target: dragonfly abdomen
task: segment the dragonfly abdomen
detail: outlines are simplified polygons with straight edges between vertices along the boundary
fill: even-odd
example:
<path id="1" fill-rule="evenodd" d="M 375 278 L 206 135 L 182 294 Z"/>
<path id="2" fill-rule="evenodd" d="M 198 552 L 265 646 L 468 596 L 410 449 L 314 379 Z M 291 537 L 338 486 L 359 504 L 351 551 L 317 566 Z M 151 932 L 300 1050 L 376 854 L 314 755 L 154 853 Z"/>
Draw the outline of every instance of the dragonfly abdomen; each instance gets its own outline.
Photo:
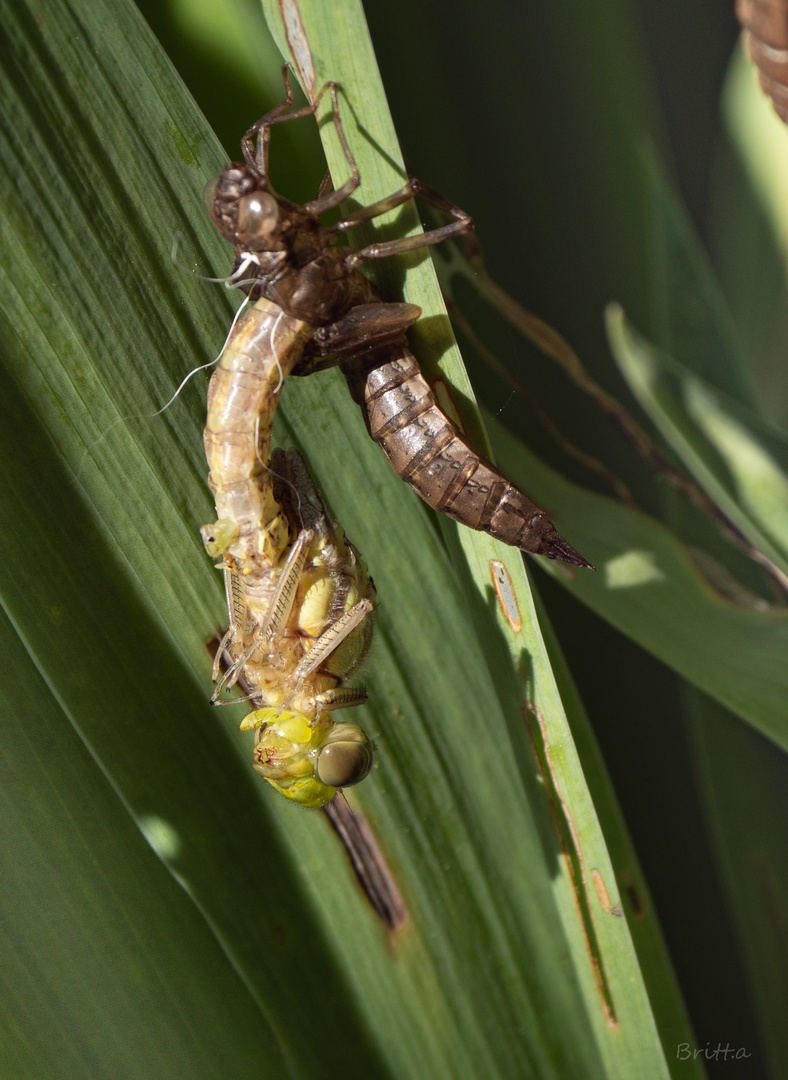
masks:
<path id="1" fill-rule="evenodd" d="M 273 492 L 273 482 L 266 468 L 270 453 L 271 425 L 284 380 L 298 361 L 313 330 L 308 324 L 285 315 L 276 305 L 261 299 L 240 319 L 210 382 L 204 443 L 210 471 L 209 483 L 215 498 L 218 521 L 202 530 L 212 556 L 224 555 L 226 565 L 240 576 L 249 591 L 252 615 L 262 617 L 265 603 L 258 612 L 253 600 L 256 584 L 268 576 L 288 542 L 288 526 Z"/>
<path id="2" fill-rule="evenodd" d="M 788 0 L 736 0 L 736 10 L 739 20 L 748 32 L 748 49 L 750 56 L 759 69 L 759 77 L 762 88 L 772 99 L 775 110 L 784 122 L 788 122 Z"/>
<path id="3" fill-rule="evenodd" d="M 344 360 L 341 365 L 355 400 L 362 406 L 371 437 L 381 446 L 395 472 L 408 483 L 430 506 L 469 527 L 484 532 L 505 543 L 527 551 L 581 566 L 591 565 L 562 538 L 543 511 L 514 486 L 488 460 L 475 452 L 441 409 L 404 339 L 361 357 Z"/>

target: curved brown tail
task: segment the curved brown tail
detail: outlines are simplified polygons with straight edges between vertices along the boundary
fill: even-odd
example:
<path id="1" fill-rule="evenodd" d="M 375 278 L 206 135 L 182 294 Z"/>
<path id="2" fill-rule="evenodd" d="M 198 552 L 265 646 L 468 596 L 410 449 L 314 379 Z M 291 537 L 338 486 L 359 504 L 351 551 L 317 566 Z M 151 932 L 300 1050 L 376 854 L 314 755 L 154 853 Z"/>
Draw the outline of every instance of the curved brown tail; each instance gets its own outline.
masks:
<path id="1" fill-rule="evenodd" d="M 394 469 L 430 506 L 469 527 L 487 533 L 505 543 L 542 556 L 593 569 L 590 563 L 568 544 L 542 510 L 515 487 L 490 462 L 473 451 L 439 407 L 404 339 L 361 356 L 343 359 L 340 364 L 354 398 L 362 406 L 370 436 L 380 445 Z"/>
<path id="2" fill-rule="evenodd" d="M 736 0 L 736 12 L 739 19 L 748 32 L 748 51 L 759 69 L 760 82 L 764 92 L 771 97 L 776 111 L 783 121 L 788 122 L 788 0 Z"/>

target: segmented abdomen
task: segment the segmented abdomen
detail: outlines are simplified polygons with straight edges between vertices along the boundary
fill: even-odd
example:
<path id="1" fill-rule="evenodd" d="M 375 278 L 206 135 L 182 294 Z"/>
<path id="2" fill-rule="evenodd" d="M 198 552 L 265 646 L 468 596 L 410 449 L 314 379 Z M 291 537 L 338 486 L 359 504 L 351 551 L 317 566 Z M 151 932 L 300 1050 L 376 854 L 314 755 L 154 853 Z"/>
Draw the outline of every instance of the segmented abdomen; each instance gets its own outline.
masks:
<path id="1" fill-rule="evenodd" d="M 404 339 L 365 356 L 341 362 L 354 399 L 362 406 L 371 437 L 379 443 L 394 469 L 430 506 L 474 529 L 482 531 L 505 543 L 530 552 L 584 566 L 591 566 L 559 534 L 543 511 L 514 486 L 488 460 L 474 452 L 439 407 Z"/>
<path id="2" fill-rule="evenodd" d="M 224 557 L 225 566 L 240 576 L 251 616 L 257 623 L 264 618 L 271 592 L 270 571 L 289 542 L 288 525 L 274 496 L 271 477 L 266 468 L 270 449 L 271 427 L 283 381 L 298 361 L 313 329 L 308 324 L 290 317 L 269 301 L 260 300 L 239 320 L 209 385 L 207 425 L 203 436 L 210 473 L 209 483 L 215 499 L 218 522 L 201 530 L 210 554 Z"/>
<path id="3" fill-rule="evenodd" d="M 772 98 L 776 112 L 784 121 L 788 122 L 788 0 L 736 0 L 736 12 L 741 23 L 748 31 L 748 47 L 750 55 L 759 68 L 759 75 L 762 88 Z"/>

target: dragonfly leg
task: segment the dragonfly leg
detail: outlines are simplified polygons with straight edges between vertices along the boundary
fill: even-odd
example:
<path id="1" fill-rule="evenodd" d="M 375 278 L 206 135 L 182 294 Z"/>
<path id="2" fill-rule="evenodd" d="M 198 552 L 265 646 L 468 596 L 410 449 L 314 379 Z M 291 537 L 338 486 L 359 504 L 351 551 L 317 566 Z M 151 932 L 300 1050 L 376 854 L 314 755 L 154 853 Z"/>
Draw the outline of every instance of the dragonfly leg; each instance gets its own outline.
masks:
<path id="1" fill-rule="evenodd" d="M 306 205 L 306 209 L 318 215 L 340 204 L 359 186 L 360 178 L 355 160 L 346 138 L 339 113 L 337 83 L 328 82 L 323 86 L 313 103 L 293 109 L 294 99 L 290 79 L 289 64 L 283 64 L 282 73 L 286 95 L 283 100 L 248 129 L 241 141 L 242 151 L 246 163 L 258 173 L 266 188 L 270 186 L 268 165 L 271 128 L 274 124 L 302 118 L 316 113 L 320 103 L 326 92 L 330 93 L 332 104 L 332 120 L 342 149 L 351 171 L 351 175 L 338 191 L 323 193 L 322 187 L 317 199 Z"/>
<path id="2" fill-rule="evenodd" d="M 282 73 L 286 94 L 285 99 L 252 125 L 240 140 L 244 158 L 247 164 L 258 172 L 263 179 L 268 183 L 268 154 L 270 138 L 270 127 L 277 123 L 314 114 L 314 109 L 311 105 L 289 112 L 294 103 L 293 92 L 290 84 L 289 65 L 283 64 Z"/>
<path id="3" fill-rule="evenodd" d="M 241 614 L 242 623 L 238 623 L 238 611 L 232 604 L 228 605 L 231 615 L 231 625 L 223 638 L 214 661 L 213 680 L 216 684 L 211 704 L 223 704 L 218 699 L 222 691 L 233 687 L 253 655 L 258 649 L 269 658 L 274 654 L 277 644 L 285 630 L 296 596 L 297 587 L 309 553 L 309 549 L 314 533 L 310 530 L 302 530 L 293 544 L 275 589 L 264 620 L 260 626 L 247 624 L 246 608 Z M 235 638 L 242 644 L 251 635 L 252 644 L 240 655 L 236 657 L 217 682 L 221 665 L 221 656 Z M 233 575 L 229 588 L 233 585 L 237 575 Z"/>
<path id="4" fill-rule="evenodd" d="M 292 689 L 288 697 L 282 704 L 281 709 L 286 709 L 299 692 L 305 680 L 315 673 L 361 623 L 374 609 L 374 604 L 368 599 L 362 599 L 323 632 L 306 655 L 300 662 L 293 673 L 291 683 Z"/>
<path id="5" fill-rule="evenodd" d="M 232 704 L 236 699 L 224 701 L 219 699 L 222 691 L 231 689 L 243 673 L 245 667 L 259 646 L 259 643 L 255 637 L 251 646 L 226 669 L 216 686 L 210 700 L 211 705 L 221 705 Z M 222 654 L 221 649 L 217 654 L 219 658 Z"/>
<path id="6" fill-rule="evenodd" d="M 314 535 L 313 530 L 302 530 L 293 545 L 280 575 L 264 620 L 260 628 L 260 632 L 266 643 L 268 655 L 272 655 L 276 645 L 286 628 L 295 601 L 298 584 L 304 569 Z"/>
<path id="7" fill-rule="evenodd" d="M 318 216 L 340 205 L 360 184 L 360 173 L 354 156 L 347 141 L 339 110 L 337 87 L 336 83 L 326 83 L 315 101 L 314 109 L 316 110 L 323 95 L 330 88 L 332 107 L 332 122 L 351 174 L 339 189 L 333 190 L 329 173 L 322 181 L 316 198 L 304 205 L 307 211 Z"/>
<path id="8" fill-rule="evenodd" d="M 339 687 L 320 694 L 316 696 L 315 703 L 320 709 L 332 711 L 342 708 L 351 707 L 365 703 L 370 698 L 365 687 L 348 688 Z"/>
<path id="9" fill-rule="evenodd" d="M 351 252 L 346 262 L 351 267 L 366 259 L 381 258 L 434 245 L 465 234 L 473 230 L 473 220 L 467 213 L 451 203 L 429 186 L 412 176 L 403 187 L 389 196 L 352 212 L 334 227 L 335 232 L 342 232 L 362 222 L 370 220 L 402 205 L 412 198 L 420 198 L 452 219 L 448 224 L 427 231 L 418 235 L 369 245 L 358 251 Z"/>
<path id="10" fill-rule="evenodd" d="M 220 676 L 222 661 L 224 657 L 225 650 L 228 646 L 234 634 L 234 628 L 231 626 L 225 633 L 221 640 L 215 655 L 212 671 L 212 681 L 215 685 Z"/>

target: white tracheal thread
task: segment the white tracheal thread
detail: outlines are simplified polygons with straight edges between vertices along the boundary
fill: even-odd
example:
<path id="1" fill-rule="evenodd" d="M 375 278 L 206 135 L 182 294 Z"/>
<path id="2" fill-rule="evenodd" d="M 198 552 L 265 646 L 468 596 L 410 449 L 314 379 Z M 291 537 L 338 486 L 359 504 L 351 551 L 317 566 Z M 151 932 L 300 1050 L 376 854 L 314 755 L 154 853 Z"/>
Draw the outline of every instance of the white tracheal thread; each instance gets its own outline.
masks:
<path id="1" fill-rule="evenodd" d="M 98 437 L 84 448 L 81 460 L 75 475 L 78 481 L 81 477 L 85 459 L 90 451 L 98 447 L 109 434 L 116 425 L 132 421 L 153 419 L 163 414 L 172 406 L 192 377 L 202 371 L 208 370 L 214 367 L 220 362 L 235 327 L 245 308 L 249 303 L 249 298 L 245 296 L 234 317 L 227 335 L 219 353 L 212 361 L 194 368 L 186 375 L 169 400 L 159 409 L 152 413 L 136 414 L 130 414 L 119 417 L 112 421 Z"/>
<path id="2" fill-rule="evenodd" d="M 259 442 L 259 416 L 256 421 L 255 436 L 255 444 L 257 460 L 258 464 L 273 478 L 286 485 L 291 489 L 295 502 L 295 510 L 300 526 L 303 527 L 303 520 L 301 512 L 301 494 L 296 485 L 291 482 L 287 477 L 277 472 L 268 465 L 260 455 L 257 449 Z"/>
<path id="3" fill-rule="evenodd" d="M 193 376 L 201 371 L 207 370 L 213 367 L 220 362 L 235 327 L 245 308 L 249 302 L 248 296 L 245 296 L 234 316 L 230 328 L 220 351 L 216 358 L 207 364 L 199 366 L 191 370 L 182 381 L 168 402 L 159 410 L 150 415 L 151 418 L 161 415 L 172 405 L 187 384 Z"/>
<path id="4" fill-rule="evenodd" d="M 271 349 L 277 369 L 279 377 L 278 383 L 273 392 L 275 396 L 280 392 L 284 383 L 284 373 L 277 353 L 275 339 L 275 334 L 280 322 L 284 315 L 284 311 L 280 311 L 280 314 L 277 318 L 271 330 L 271 335 L 270 339 Z"/>
<path id="5" fill-rule="evenodd" d="M 238 288 L 245 284 L 244 276 L 246 272 L 251 265 L 255 265 L 259 267 L 260 263 L 259 257 L 254 253 L 244 251 L 241 255 L 241 261 L 239 265 L 233 273 L 223 280 L 226 288 Z M 251 278 L 252 283 L 256 283 L 258 278 Z"/>

